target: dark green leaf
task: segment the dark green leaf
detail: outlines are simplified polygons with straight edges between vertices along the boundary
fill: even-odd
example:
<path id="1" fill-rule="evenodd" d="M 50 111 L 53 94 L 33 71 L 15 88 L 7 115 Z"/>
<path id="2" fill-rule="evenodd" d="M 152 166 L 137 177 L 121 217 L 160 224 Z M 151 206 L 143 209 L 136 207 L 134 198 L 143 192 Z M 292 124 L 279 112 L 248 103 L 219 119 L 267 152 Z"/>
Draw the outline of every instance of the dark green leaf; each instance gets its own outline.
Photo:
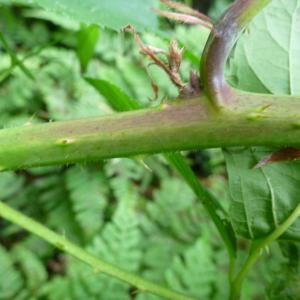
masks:
<path id="1" fill-rule="evenodd" d="M 31 292 L 35 293 L 34 292 L 39 289 L 42 284 L 44 284 L 47 279 L 47 273 L 45 267 L 42 262 L 36 254 L 25 248 L 19 245 L 13 248 L 13 254 L 15 259 L 18 263 L 25 276 L 27 289 Z"/>
<path id="2" fill-rule="evenodd" d="M 132 0 L 128 1 L 120 0 L 87 0 L 83 1 L 79 0 L 62 0 L 58 1 L 48 0 L 35 0 L 36 3 L 46 9 L 52 11 L 68 16 L 80 22 L 88 24 L 96 24 L 102 26 L 106 26 L 115 30 L 119 30 L 126 25 L 131 24 L 135 26 L 138 30 L 147 29 L 145 28 L 154 29 L 156 26 L 157 20 L 154 12 L 151 8 L 154 6 L 155 0 Z"/>
<path id="3" fill-rule="evenodd" d="M 209 299 L 213 288 L 213 284 L 216 274 L 216 269 L 212 259 L 212 250 L 205 239 L 200 239 L 180 257 L 179 256 L 175 257 L 171 267 L 166 273 L 166 279 L 170 287 L 177 290 L 194 296 L 198 299 Z"/>
<path id="4" fill-rule="evenodd" d="M 234 234 L 233 229 L 230 223 L 227 219 L 228 215 L 226 211 L 218 201 L 213 194 L 212 194 L 204 187 L 185 160 L 181 154 L 177 153 L 166 153 L 165 157 L 170 164 L 177 170 L 184 179 L 189 186 L 191 187 L 195 194 L 202 203 L 213 220 L 220 233 L 222 233 L 222 237 L 225 244 L 226 244 L 231 256 L 234 257 L 236 254 L 236 238 Z"/>
<path id="5" fill-rule="evenodd" d="M 82 25 L 80 31 L 78 32 L 77 47 L 77 55 L 79 59 L 81 67 L 81 71 L 84 73 L 86 71 L 88 64 L 90 61 L 94 53 L 95 48 L 99 37 L 99 27 L 95 25 L 91 25 L 87 26 L 86 25 Z"/>
<path id="6" fill-rule="evenodd" d="M 268 92 L 282 94 L 299 94 L 300 68 L 300 0 L 283 1 L 274 0 L 251 24 L 239 42 L 237 46 L 230 64 L 230 78 L 238 88 L 256 92 Z M 300 200 L 300 165 L 298 161 L 292 162 L 273 163 L 254 170 L 256 164 L 272 154 L 276 150 L 259 148 L 226 150 L 225 155 L 228 171 L 231 196 L 231 218 L 236 231 L 244 238 L 257 239 L 267 235 L 288 217 Z M 281 238 L 300 240 L 300 222 L 298 219 Z"/>
<path id="7" fill-rule="evenodd" d="M 228 169 L 230 190 L 232 200 L 231 211 L 230 213 L 235 230 L 242 236 L 251 239 L 257 239 L 266 235 L 275 229 L 288 217 L 300 200 L 300 161 L 290 162 L 274 163 L 258 169 L 254 169 L 254 165 L 269 153 L 269 149 L 255 148 L 243 148 L 232 150 L 224 151 Z M 281 238 L 287 238 L 300 240 L 300 219 L 298 219 Z"/>
<path id="8" fill-rule="evenodd" d="M 96 88 L 96 89 L 106 100 L 109 104 L 114 110 L 119 112 L 132 110 L 137 109 L 141 107 L 138 102 L 132 99 L 123 91 L 120 88 L 113 84 L 105 80 L 96 79 L 90 78 L 86 78 L 86 81 Z"/>
<path id="9" fill-rule="evenodd" d="M 66 181 L 68 189 L 70 192 L 70 196 L 75 217 L 87 238 L 90 238 L 99 232 L 103 224 L 104 212 L 107 203 L 106 199 L 107 185 L 106 181 L 103 175 L 99 170 L 91 168 L 76 167 L 69 170 L 68 169 Z"/>
<path id="10" fill-rule="evenodd" d="M 3 34 L 0 31 L 0 41 L 2 44 L 5 50 L 7 51 L 11 58 L 11 64 L 10 68 L 6 69 L 9 75 L 16 65 L 17 66 L 21 69 L 26 76 L 32 80 L 34 80 L 34 77 L 30 70 L 24 65 L 23 61 L 20 60 L 15 53 L 13 49 L 11 49 L 6 40 Z M 5 74 L 1 74 L 1 80 L 3 80 L 3 78 L 7 77 L 7 73 L 3 73 Z"/>
<path id="11" fill-rule="evenodd" d="M 0 244 L 0 271 L 1 269 L 0 276 L 0 299 L 14 299 L 14 298 L 18 292 L 22 289 L 24 283 L 21 274 L 14 266 L 14 262 L 12 258 L 6 250 Z"/>
<path id="12" fill-rule="evenodd" d="M 235 68 L 230 75 L 235 76 L 237 80 L 237 87 L 243 89 L 256 92 L 267 91 L 274 94 L 283 94 L 300 95 L 300 89 L 299 83 L 300 77 L 300 10 L 300 0 L 290 0 L 286 1 L 278 0 L 273 0 L 254 20 L 246 30 L 244 34 L 239 41 L 231 63 Z M 249 85 L 249 74 L 251 80 Z"/>

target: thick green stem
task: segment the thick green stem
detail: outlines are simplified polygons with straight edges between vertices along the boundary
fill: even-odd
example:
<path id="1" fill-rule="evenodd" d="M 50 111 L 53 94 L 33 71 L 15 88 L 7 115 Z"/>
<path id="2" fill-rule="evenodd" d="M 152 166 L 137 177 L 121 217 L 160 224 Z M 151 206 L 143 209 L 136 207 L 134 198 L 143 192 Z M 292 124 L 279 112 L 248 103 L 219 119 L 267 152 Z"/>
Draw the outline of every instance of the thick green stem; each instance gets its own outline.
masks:
<path id="1" fill-rule="evenodd" d="M 57 234 L 41 224 L 13 209 L 0 201 L 0 216 L 18 225 L 41 238 L 56 247 L 89 265 L 92 268 L 93 272 L 100 272 L 118 279 L 127 283 L 137 288 L 141 292 L 149 292 L 170 300 L 195 300 L 194 298 L 181 294 L 158 285 L 149 281 L 143 279 L 138 276 L 122 270 L 101 260 L 85 251 L 81 248 L 75 245 L 62 236 Z"/>
<path id="2" fill-rule="evenodd" d="M 220 237 L 223 241 L 230 257 L 230 270 L 232 270 L 235 262 L 236 250 L 236 243 L 231 224 L 229 224 L 229 219 L 228 214 L 219 202 L 202 184 L 196 176 L 184 157 L 178 152 L 164 153 L 165 159 L 172 165 L 185 180 L 186 182 L 191 188 L 208 213 L 216 227 L 220 235 Z M 103 81 L 90 78 L 85 78 L 106 100 L 109 105 L 115 110 L 121 112 L 134 110 L 142 108 L 138 101 L 134 101 L 127 97 L 122 97 L 115 99 L 110 98 L 103 90 L 103 85 L 105 86 L 107 83 Z"/>
<path id="3" fill-rule="evenodd" d="M 300 102 L 298 97 L 280 97 L 243 93 L 239 93 L 225 111 L 216 114 L 205 96 L 196 99 L 182 100 L 170 105 L 165 105 L 158 108 L 141 110 L 132 112 L 115 114 L 104 117 L 26 126 L 0 130 L 0 169 L 5 170 L 48 165 L 90 161 L 114 157 L 121 157 L 142 154 L 205 148 L 239 146 L 272 146 L 276 147 L 293 146 L 300 146 Z"/>
<path id="4" fill-rule="evenodd" d="M 254 243 L 249 255 L 246 261 L 241 270 L 237 275 L 235 279 L 232 284 L 232 288 L 231 293 L 230 300 L 238 300 L 240 297 L 242 285 L 245 278 L 251 268 L 260 256 L 263 249 L 264 248 L 277 239 L 293 224 L 300 215 L 300 202 L 289 217 L 269 235 L 263 239 Z"/>
<path id="5" fill-rule="evenodd" d="M 236 244 L 232 233 L 233 231 L 232 226 L 226 226 L 229 222 L 228 214 L 219 202 L 202 184 L 196 176 L 184 157 L 178 152 L 164 153 L 165 159 L 172 165 L 185 180 L 186 182 L 191 188 L 210 216 L 216 227 L 220 235 L 220 238 L 223 240 L 231 260 L 234 261 L 236 252 Z M 139 109 L 143 109 L 142 108 L 138 101 L 134 101 L 127 97 L 120 97 L 116 99 L 112 99 L 109 94 L 108 96 L 103 89 L 103 86 L 107 85 L 107 82 L 90 78 L 85 78 L 106 100 L 109 105 L 115 110 L 121 112 Z"/>
<path id="6" fill-rule="evenodd" d="M 236 0 L 231 6 L 223 15 L 219 20 L 212 31 L 205 48 L 202 58 L 202 64 L 200 67 L 202 83 L 207 96 L 218 113 L 224 114 L 224 108 L 228 113 L 232 112 L 232 106 L 234 102 L 238 103 L 246 94 L 243 92 L 234 90 L 226 81 L 225 76 L 225 70 L 226 62 L 232 50 L 240 35 L 249 23 L 271 0 Z M 254 254 L 254 256 L 250 256 L 243 269 L 234 282 L 234 269 L 235 265 L 234 260 L 231 260 L 231 264 L 229 280 L 233 288 L 232 291 L 231 299 L 238 299 L 243 279 L 248 270 L 257 258 L 255 254 L 259 255 L 259 252 Z M 259 108 L 255 109 L 248 115 L 249 119 L 256 122 L 260 119 L 268 118 L 270 111 L 266 112 L 270 106 L 263 105 Z M 253 100 L 251 95 L 248 94 L 250 101 Z M 293 126 L 297 128 L 297 120 Z M 267 99 L 266 95 L 261 97 Z M 282 147 L 287 146 L 282 144 Z M 223 108 L 222 111 L 218 109 Z"/>
<path id="7" fill-rule="evenodd" d="M 226 106 L 231 100 L 234 92 L 225 80 L 225 64 L 238 38 L 244 29 L 257 13 L 259 13 L 272 0 L 236 0 L 218 21 L 213 30 L 206 45 L 202 58 L 201 73 L 201 80 L 202 78 L 204 88 L 209 98 L 216 108 Z"/>

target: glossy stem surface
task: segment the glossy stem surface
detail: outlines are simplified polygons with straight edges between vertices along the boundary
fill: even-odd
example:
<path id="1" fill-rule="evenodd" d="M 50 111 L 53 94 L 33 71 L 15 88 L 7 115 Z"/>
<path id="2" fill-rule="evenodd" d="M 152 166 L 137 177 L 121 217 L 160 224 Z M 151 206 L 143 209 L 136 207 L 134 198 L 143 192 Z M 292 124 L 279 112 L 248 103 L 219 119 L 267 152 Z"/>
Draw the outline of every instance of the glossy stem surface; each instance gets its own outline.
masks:
<path id="1" fill-rule="evenodd" d="M 225 68 L 226 62 L 234 46 L 240 35 L 248 24 L 265 6 L 271 2 L 271 0 L 236 0 L 222 16 L 215 25 L 214 30 L 212 31 L 205 48 L 201 59 L 202 63 L 201 68 L 201 78 L 205 92 L 216 108 L 227 106 L 231 100 L 234 92 L 225 80 Z"/>
<path id="2" fill-rule="evenodd" d="M 300 104 L 299 97 L 274 96 L 243 93 L 238 93 L 226 110 L 220 113 L 216 113 L 206 96 L 187 100 L 180 100 L 170 105 L 165 104 L 161 107 L 130 112 L 114 114 L 103 117 L 25 126 L 0 130 L 0 169 L 4 170 L 60 164 L 68 164 L 78 162 L 92 161 L 115 157 L 121 157 L 172 151 L 221 147 L 244 146 L 270 146 L 275 147 L 300 146 Z"/>

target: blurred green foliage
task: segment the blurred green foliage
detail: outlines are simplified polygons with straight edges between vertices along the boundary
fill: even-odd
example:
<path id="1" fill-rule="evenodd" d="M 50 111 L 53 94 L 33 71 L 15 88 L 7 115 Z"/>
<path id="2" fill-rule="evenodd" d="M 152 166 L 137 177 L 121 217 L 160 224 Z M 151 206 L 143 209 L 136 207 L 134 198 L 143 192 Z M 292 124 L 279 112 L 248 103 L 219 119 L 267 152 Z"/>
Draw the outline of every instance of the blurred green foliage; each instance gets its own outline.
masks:
<path id="1" fill-rule="evenodd" d="M 74 241 L 91 252 L 107 261 L 157 282 L 202 299 L 225 299 L 228 292 L 227 280 L 228 264 L 226 254 L 214 228 L 192 191 L 170 168 L 159 155 L 141 159 L 116 159 L 90 164 L 40 168 L 0 174 L 0 199 L 6 202 Z M 113 110 L 87 81 L 86 77 L 104 80 L 124 91 L 142 106 L 152 106 L 163 101 L 164 97 L 176 98 L 177 94 L 168 77 L 155 66 L 148 66 L 148 61 L 140 55 L 138 47 L 129 34 L 117 33 L 106 29 L 90 32 L 88 41 L 84 38 L 87 27 L 50 12 L 45 12 L 25 1 L 0 1 L 0 30 L 15 59 L 0 40 L 0 124 L 1 128 L 93 116 L 109 114 Z M 0 300 L 36 299 L 63 300 L 99 299 L 110 300 L 116 299 L 158 300 L 158 297 L 136 291 L 129 286 L 100 274 L 17 227 L 0 219 Z M 290 248 L 280 249 L 276 244 L 268 251 L 246 283 L 243 299 L 299 299 L 299 267 L 295 262 L 299 262 L 299 248 L 291 243 Z M 187 82 L 190 69 L 198 70 L 199 57 L 209 33 L 204 29 L 162 22 L 163 31 L 156 33 L 144 33 L 142 37 L 145 43 L 166 49 L 171 38 L 175 37 L 185 49 L 182 76 Z M 218 150 L 184 153 L 196 174 L 227 208 L 228 202 L 227 181 L 222 153 Z M 215 19 L 230 1 L 216 0 L 209 11 Z M 246 256 L 247 241 L 239 241 L 241 260 Z M 94 55 L 88 52 L 88 59 L 82 54 L 89 41 L 94 50 Z M 159 85 L 158 99 L 154 97 L 151 80 Z M 16 60 L 32 73 L 32 79 Z"/>

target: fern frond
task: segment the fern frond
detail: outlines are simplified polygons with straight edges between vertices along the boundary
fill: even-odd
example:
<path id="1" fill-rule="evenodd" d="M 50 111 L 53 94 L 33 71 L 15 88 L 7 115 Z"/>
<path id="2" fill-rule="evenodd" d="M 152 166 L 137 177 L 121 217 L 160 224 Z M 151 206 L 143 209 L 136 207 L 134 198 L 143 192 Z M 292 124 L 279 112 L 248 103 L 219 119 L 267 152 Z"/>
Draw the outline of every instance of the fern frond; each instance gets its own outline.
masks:
<path id="1" fill-rule="evenodd" d="M 0 276 L 0 299 L 6 300 L 9 299 L 14 299 L 22 289 L 24 286 L 24 281 L 20 272 L 15 268 L 13 259 L 12 258 L 8 252 L 0 245 L 0 271 L 1 269 Z"/>
<path id="2" fill-rule="evenodd" d="M 106 225 L 100 237 L 95 238 L 90 248 L 93 253 L 103 258 L 104 260 L 119 266 L 129 271 L 136 272 L 140 264 L 142 254 L 140 247 L 141 235 L 138 221 L 134 207 L 129 206 L 126 202 L 120 202 L 111 222 Z"/>
<path id="3" fill-rule="evenodd" d="M 107 163 L 105 168 L 106 174 L 109 179 L 109 184 L 117 201 L 123 201 L 132 203 L 129 205 L 135 205 L 140 198 L 142 193 L 147 189 L 151 182 L 153 175 L 150 171 L 145 168 L 142 164 L 137 161 L 132 159 L 123 158 L 121 159 L 114 159 L 108 163 Z"/>
<path id="4" fill-rule="evenodd" d="M 72 298 L 70 281 L 68 277 L 59 276 L 55 276 L 52 280 L 48 281 L 45 285 L 43 285 L 40 292 L 40 296 L 42 299 L 53 300 L 61 300 L 59 299 L 68 300 L 78 300 Z"/>
<path id="5" fill-rule="evenodd" d="M 72 168 L 67 171 L 66 181 L 67 187 L 70 193 L 70 197 L 75 217 L 84 233 L 87 238 L 90 239 L 99 232 L 103 224 L 104 214 L 104 210 L 107 204 L 107 183 L 103 174 L 97 168 L 86 168 L 78 166 Z"/>
<path id="6" fill-rule="evenodd" d="M 73 207 L 64 183 L 60 177 L 61 176 L 55 176 L 54 180 L 51 183 L 46 189 L 41 191 L 37 196 L 38 200 L 38 208 L 40 211 L 40 215 L 38 216 L 40 219 L 41 211 L 46 215 L 43 218 L 48 225 L 50 227 L 54 229 L 58 232 L 75 241 L 82 243 L 84 236 L 83 232 L 79 226 L 74 213 L 72 209 Z M 45 181 L 48 181 L 49 177 L 46 177 Z"/>
<path id="7" fill-rule="evenodd" d="M 166 272 L 166 280 L 168 285 L 179 291 L 185 292 L 187 294 L 197 297 L 197 299 L 208 299 L 213 290 L 213 284 L 217 275 L 217 271 L 212 258 L 212 250 L 207 242 L 204 238 L 201 238 L 181 256 L 175 257 L 171 267 Z"/>
<path id="8" fill-rule="evenodd" d="M 41 285 L 45 283 L 48 277 L 47 272 L 44 265 L 37 255 L 29 250 L 25 248 L 20 245 L 18 245 L 13 248 L 12 253 L 15 262 L 17 262 L 22 272 L 26 282 L 26 287 L 27 291 L 32 295 L 30 296 L 35 296 Z"/>
<path id="9" fill-rule="evenodd" d="M 120 202 L 111 221 L 107 223 L 100 236 L 96 236 L 90 246 L 88 250 L 104 260 L 119 266 L 129 271 L 135 272 L 139 269 L 142 255 L 140 246 L 141 240 L 141 236 L 137 220 L 136 213 L 132 207 L 128 206 L 126 202 Z M 131 299 L 130 294 L 130 286 L 124 283 L 109 277 L 103 275 L 96 270 L 92 269 L 79 261 L 72 258 L 68 258 L 67 278 L 65 277 L 68 281 L 63 281 L 63 278 L 51 282 L 43 293 L 48 295 L 57 284 L 65 293 L 65 298 L 58 298 L 48 297 L 52 300 L 63 299 L 70 299 L 74 300 L 89 299 L 95 300 L 99 299 L 112 300 L 127 300 Z"/>
<path id="10" fill-rule="evenodd" d="M 151 219 L 155 221 L 163 229 L 179 239 L 188 243 L 194 241 L 199 235 L 201 231 L 202 213 L 200 205 L 196 201 L 195 197 L 191 189 L 183 182 L 176 178 L 168 178 L 162 181 L 160 189 L 155 190 L 154 195 L 154 202 L 150 202 L 147 207 L 147 210 Z"/>
<path id="11" fill-rule="evenodd" d="M 18 176 L 13 172 L 6 172 L 4 173 L 0 173 L 0 196 L 1 200 L 11 197 L 11 196 L 16 194 L 22 188 L 24 184 L 24 179 L 22 176 Z"/>

